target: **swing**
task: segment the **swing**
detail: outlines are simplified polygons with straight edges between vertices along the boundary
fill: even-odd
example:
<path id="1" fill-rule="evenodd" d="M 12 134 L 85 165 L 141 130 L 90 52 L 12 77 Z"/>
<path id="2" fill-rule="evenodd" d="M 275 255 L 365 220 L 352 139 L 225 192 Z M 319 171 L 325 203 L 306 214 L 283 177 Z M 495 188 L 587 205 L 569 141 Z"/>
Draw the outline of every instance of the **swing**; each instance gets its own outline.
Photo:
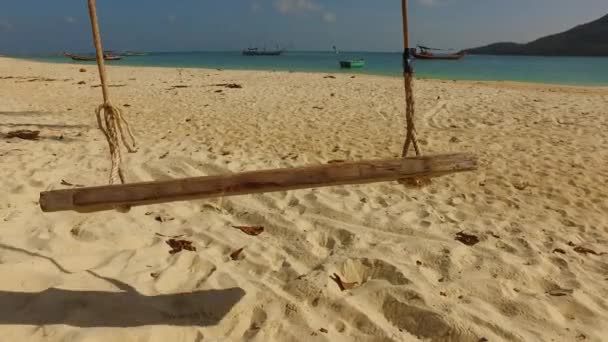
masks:
<path id="1" fill-rule="evenodd" d="M 125 184 L 120 145 L 121 141 L 129 152 L 136 152 L 135 139 L 120 109 L 112 105 L 110 101 L 102 47 L 96 11 L 95 0 L 88 0 L 89 10 L 104 103 L 98 107 L 96 113 L 98 124 L 108 142 L 112 164 L 109 181 L 110 185 L 48 191 L 40 193 L 40 208 L 45 212 L 69 211 L 88 212 L 117 209 L 125 211 L 134 206 L 208 198 L 343 185 L 393 181 L 397 180 L 408 185 L 421 185 L 430 178 L 458 172 L 477 170 L 477 159 L 472 155 L 463 153 L 423 156 L 416 137 L 414 125 L 414 102 L 412 86 L 413 74 L 409 44 L 407 14 L 407 0 L 402 0 L 404 44 L 403 62 L 404 66 L 404 83 L 406 106 L 406 138 L 402 152 L 402 158 L 394 159 L 359 161 L 247 172 L 216 176 L 210 176 Z M 407 157 L 410 147 L 414 149 L 416 157 Z"/>

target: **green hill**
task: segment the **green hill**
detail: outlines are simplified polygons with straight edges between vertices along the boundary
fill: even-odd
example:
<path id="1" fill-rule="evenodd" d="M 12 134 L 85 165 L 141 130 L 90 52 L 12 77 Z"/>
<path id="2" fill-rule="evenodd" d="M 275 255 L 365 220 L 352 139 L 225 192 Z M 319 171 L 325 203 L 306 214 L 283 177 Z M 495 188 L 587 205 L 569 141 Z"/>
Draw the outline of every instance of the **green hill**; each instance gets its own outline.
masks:
<path id="1" fill-rule="evenodd" d="M 565 32 L 547 36 L 526 44 L 510 43 L 496 43 L 481 47 L 465 50 L 468 53 L 473 54 L 496 55 L 529 55 L 552 56 L 608 56 L 608 15 L 597 20 L 583 25 L 577 26 Z"/>

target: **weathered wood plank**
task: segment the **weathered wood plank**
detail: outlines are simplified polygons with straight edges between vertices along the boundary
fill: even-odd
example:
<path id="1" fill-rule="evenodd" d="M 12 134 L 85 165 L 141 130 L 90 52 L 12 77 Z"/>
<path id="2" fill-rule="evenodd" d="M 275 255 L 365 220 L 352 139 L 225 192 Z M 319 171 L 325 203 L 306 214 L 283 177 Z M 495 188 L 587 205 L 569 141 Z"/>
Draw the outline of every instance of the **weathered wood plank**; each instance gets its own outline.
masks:
<path id="1" fill-rule="evenodd" d="M 71 210 L 85 212 L 108 210 L 121 206 L 132 206 L 217 197 L 311 188 L 330 186 L 391 181 L 408 178 L 433 177 L 451 173 L 475 170 L 477 166 L 476 158 L 468 154 L 448 154 L 400 159 L 376 160 L 326 164 L 295 168 L 264 170 L 223 175 L 127 184 L 48 191 L 40 193 L 40 206 L 43 211 L 50 212 Z"/>

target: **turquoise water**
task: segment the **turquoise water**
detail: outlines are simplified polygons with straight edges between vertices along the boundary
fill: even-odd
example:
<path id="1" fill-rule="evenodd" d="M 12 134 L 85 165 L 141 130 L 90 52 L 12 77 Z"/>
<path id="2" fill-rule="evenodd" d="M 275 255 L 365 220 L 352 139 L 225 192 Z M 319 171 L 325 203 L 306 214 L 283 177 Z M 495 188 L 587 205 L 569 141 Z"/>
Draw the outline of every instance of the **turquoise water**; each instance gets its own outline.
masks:
<path id="1" fill-rule="evenodd" d="M 278 57 L 256 56 L 243 56 L 238 52 L 175 52 L 173 53 L 153 53 L 147 56 L 126 57 L 121 61 L 109 63 L 139 66 L 217 68 L 228 69 L 284 70 L 312 72 L 357 73 L 396 76 L 401 76 L 401 55 L 397 53 L 356 53 L 344 52 L 338 55 L 327 52 L 288 52 Z M 608 86 L 608 58 L 561 57 L 485 56 L 468 55 L 464 59 L 456 61 L 434 61 L 416 60 L 415 67 L 417 76 L 424 78 L 471 80 L 517 81 L 543 83 Z M 365 58 L 367 67 L 359 70 L 340 70 L 338 63 L 340 59 Z M 75 63 L 64 57 L 34 57 L 38 60 L 66 63 Z"/>

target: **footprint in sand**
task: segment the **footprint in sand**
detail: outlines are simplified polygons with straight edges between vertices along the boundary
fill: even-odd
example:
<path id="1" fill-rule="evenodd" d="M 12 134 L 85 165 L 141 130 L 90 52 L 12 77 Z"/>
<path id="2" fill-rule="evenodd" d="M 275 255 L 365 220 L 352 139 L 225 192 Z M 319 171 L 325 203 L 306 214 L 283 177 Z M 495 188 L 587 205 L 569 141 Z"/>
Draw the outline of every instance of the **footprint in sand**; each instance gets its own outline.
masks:
<path id="1" fill-rule="evenodd" d="M 260 330 L 264 325 L 268 318 L 268 316 L 265 310 L 259 307 L 255 307 L 251 315 L 251 320 L 249 328 L 243 335 L 243 339 L 244 338 L 248 340 L 255 338 L 254 337 L 258 334 Z"/>
<path id="2" fill-rule="evenodd" d="M 307 235 L 307 240 L 311 243 L 320 247 L 331 250 L 336 248 L 338 246 L 347 247 L 353 244 L 357 239 L 356 235 L 346 230 L 342 229 L 335 228 L 326 230 L 313 232 Z"/>
<path id="3" fill-rule="evenodd" d="M 342 274 L 344 278 L 343 280 L 348 283 L 355 283 L 360 286 L 369 281 L 374 280 L 384 280 L 388 282 L 392 285 L 402 285 L 411 284 L 411 281 L 395 266 L 382 260 L 376 259 L 365 259 L 347 259 L 342 266 Z"/>
<path id="4" fill-rule="evenodd" d="M 384 316 L 389 322 L 402 331 L 406 331 L 412 335 L 424 340 L 441 341 L 479 341 L 478 337 L 473 336 L 473 334 L 459 326 L 449 323 L 442 315 L 427 309 L 401 301 L 389 294 L 382 303 L 382 312 Z"/>

